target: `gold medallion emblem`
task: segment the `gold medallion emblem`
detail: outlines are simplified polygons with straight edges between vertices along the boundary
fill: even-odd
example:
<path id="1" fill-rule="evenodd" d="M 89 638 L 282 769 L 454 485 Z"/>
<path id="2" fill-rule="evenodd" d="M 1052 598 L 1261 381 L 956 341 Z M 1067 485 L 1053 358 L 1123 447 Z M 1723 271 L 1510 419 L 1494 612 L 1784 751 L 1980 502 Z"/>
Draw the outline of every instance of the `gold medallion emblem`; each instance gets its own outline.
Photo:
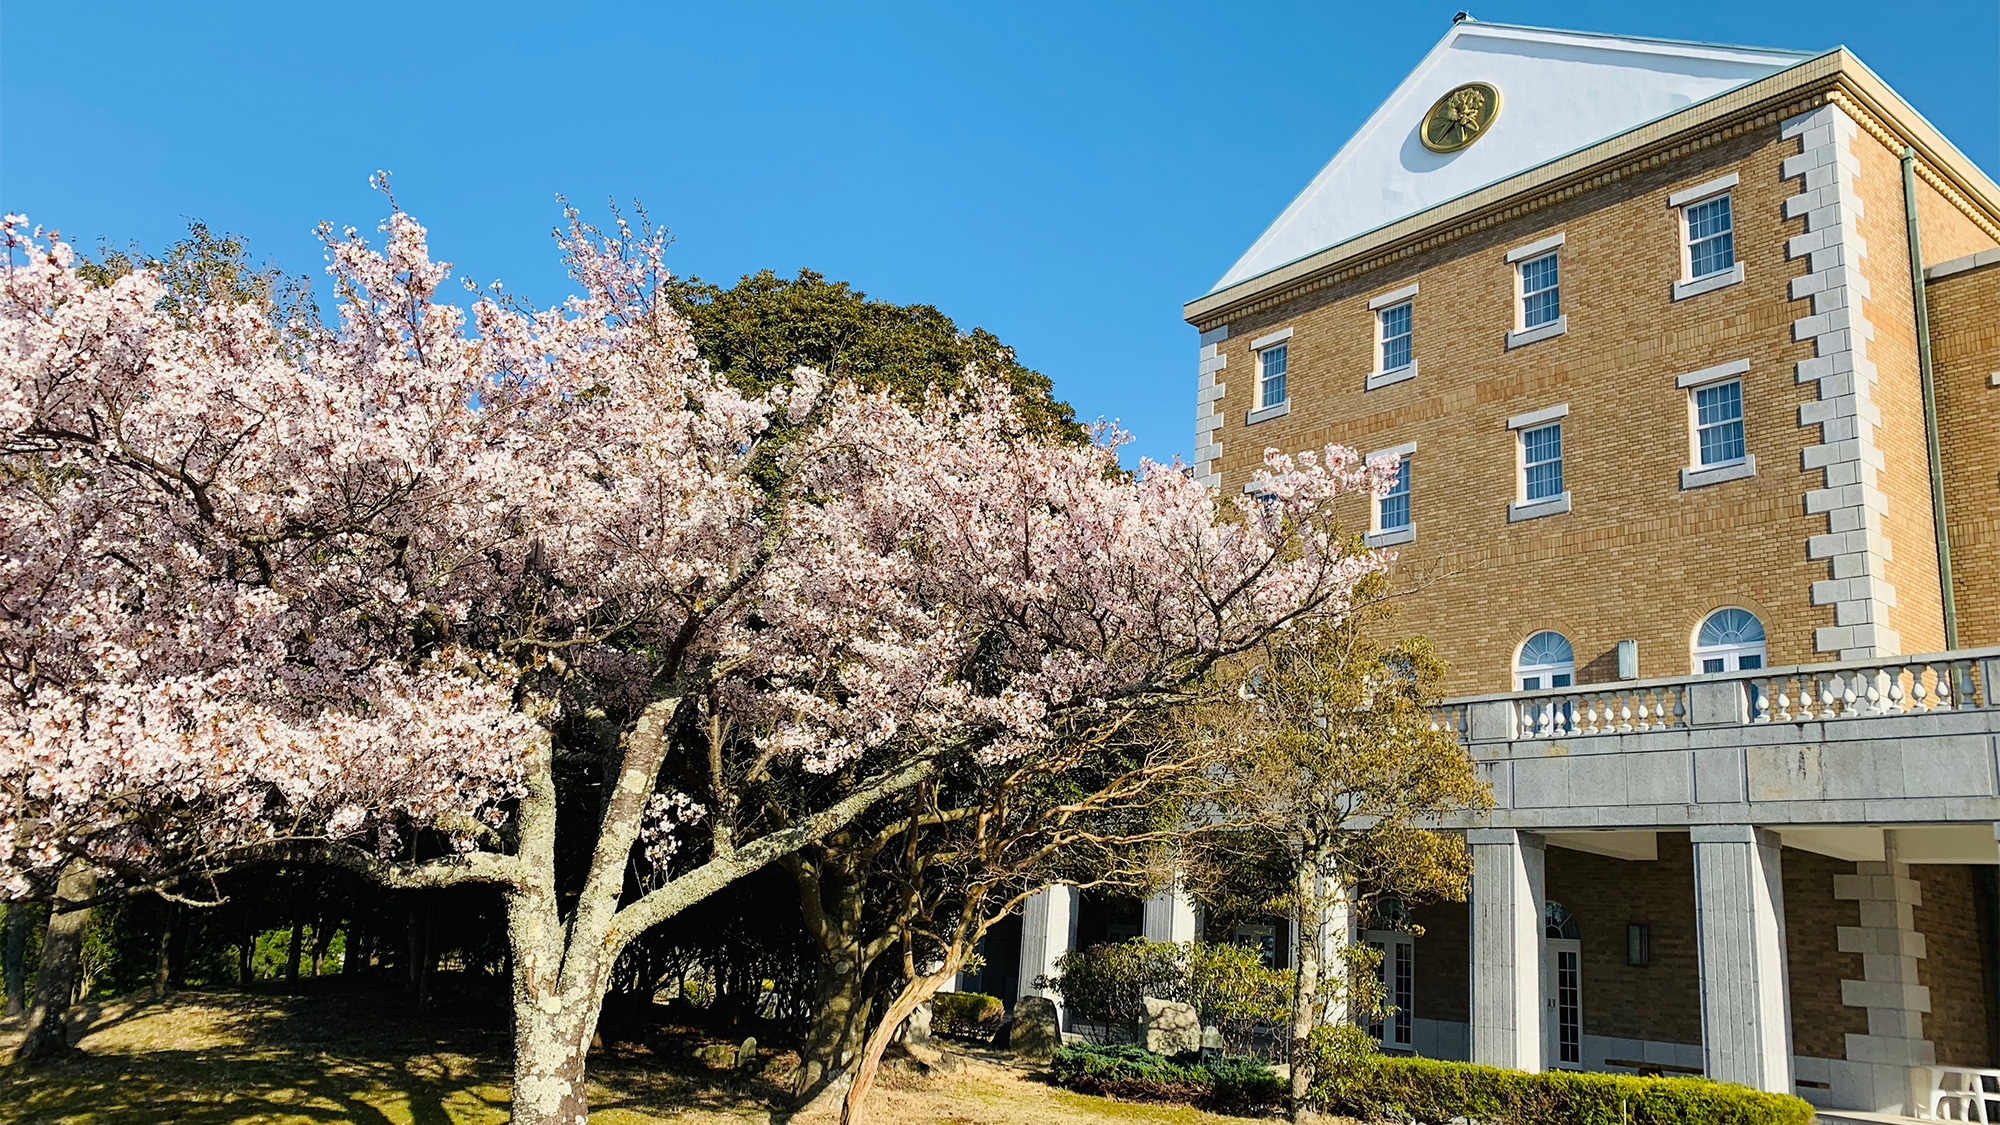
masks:
<path id="1" fill-rule="evenodd" d="M 1485 134 L 1498 114 L 1500 99 L 1498 90 L 1489 83 L 1475 82 L 1457 87 L 1440 98 L 1427 113 L 1420 130 L 1420 138 L 1425 147 L 1435 152 L 1449 153 L 1464 149 Z"/>

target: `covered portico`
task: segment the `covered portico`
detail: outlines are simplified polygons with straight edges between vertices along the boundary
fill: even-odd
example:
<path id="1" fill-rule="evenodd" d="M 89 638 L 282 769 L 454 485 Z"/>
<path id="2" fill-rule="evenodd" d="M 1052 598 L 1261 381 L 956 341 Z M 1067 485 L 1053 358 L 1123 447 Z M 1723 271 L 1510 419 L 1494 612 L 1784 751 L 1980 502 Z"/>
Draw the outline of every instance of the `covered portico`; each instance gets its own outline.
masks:
<path id="1" fill-rule="evenodd" d="M 1496 808 L 1451 826 L 1464 829 L 1474 871 L 1467 929 L 1469 1054 L 1473 1061 L 1531 1070 L 1553 1067 L 1694 1072 L 1771 1091 L 1795 1092 L 1822 1106 L 1901 1114 L 1928 1113 L 1937 1081 L 1938 1044 L 1925 1028 L 1941 984 L 1924 962 L 1940 939 L 1953 943 L 1952 1020 L 1980 1027 L 1954 1029 L 1952 1064 L 1996 1067 L 1992 880 L 2000 807 L 2000 649 L 1450 700 L 1443 720 L 1458 728 L 1494 790 Z M 1617 903 L 1619 885 L 1655 913 L 1685 912 L 1671 921 L 1690 937 L 1691 1019 L 1674 1019 L 1675 989 L 1656 976 L 1649 1027 L 1699 1029 L 1698 1045 L 1645 1035 L 1589 1035 L 1590 966 L 1551 875 L 1567 867 L 1570 892 Z M 1644 965 L 1654 925 L 1600 916 L 1582 924 L 1623 929 L 1631 965 Z M 1927 882 L 1946 898 L 1980 899 L 1982 907 L 1939 914 L 1929 935 L 1918 924 Z M 1795 1042 L 1794 1000 L 1813 1008 L 1811 1054 Z M 1787 856 L 1799 870 L 1787 908 Z"/>

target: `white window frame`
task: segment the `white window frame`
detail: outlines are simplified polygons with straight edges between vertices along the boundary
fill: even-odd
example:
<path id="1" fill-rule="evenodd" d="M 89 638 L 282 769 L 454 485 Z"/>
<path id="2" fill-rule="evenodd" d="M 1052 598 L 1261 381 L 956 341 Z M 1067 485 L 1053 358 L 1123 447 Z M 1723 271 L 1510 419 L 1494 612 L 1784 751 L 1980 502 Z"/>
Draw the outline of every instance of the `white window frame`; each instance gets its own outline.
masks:
<path id="1" fill-rule="evenodd" d="M 1571 493 L 1567 487 L 1568 479 L 1565 471 L 1563 478 L 1564 487 L 1556 496 L 1530 501 L 1527 495 L 1526 437 L 1530 433 L 1541 430 L 1550 425 L 1559 425 L 1570 411 L 1567 403 L 1514 416 L 1507 421 L 1508 428 L 1516 432 L 1515 453 L 1516 499 L 1509 505 L 1508 518 L 1510 523 L 1571 511 Z M 1567 459 L 1567 442 L 1558 460 L 1559 464 Z"/>
<path id="2" fill-rule="evenodd" d="M 1756 472 L 1756 457 L 1748 448 L 1747 405 L 1747 385 L 1744 389 L 1744 418 L 1745 455 L 1739 460 L 1703 465 L 1700 459 L 1700 427 L 1697 402 L 1698 391 L 1727 382 L 1743 382 L 1751 361 L 1740 359 L 1678 376 L 1675 385 L 1685 392 L 1688 423 L 1688 465 L 1680 471 L 1680 489 L 1684 491 L 1753 476 Z"/>
<path id="3" fill-rule="evenodd" d="M 1742 671 L 1754 671 L 1769 667 L 1768 652 L 1768 633 L 1759 614 L 1743 606 L 1720 606 L 1703 615 L 1692 633 L 1690 645 L 1692 672 L 1697 675 L 1726 674 Z M 1749 615 L 1764 633 L 1766 639 L 1755 642 L 1741 642 L 1707 645 L 1699 644 L 1702 629 L 1717 615 L 1732 610 Z M 1743 657 L 1752 657 L 1757 662 L 1747 669 L 1742 667 Z M 1705 664 L 1710 661 L 1721 661 L 1722 667 L 1710 670 Z"/>
<path id="4" fill-rule="evenodd" d="M 1363 942 L 1377 948 L 1381 955 L 1377 980 L 1383 990 L 1384 1006 L 1394 1005 L 1397 1010 L 1384 1016 L 1378 1025 L 1371 1023 L 1369 1029 L 1378 1043 L 1389 1050 L 1414 1052 L 1414 1002 L 1418 975 L 1415 967 L 1414 938 L 1408 932 L 1372 930 L 1364 932 Z M 1408 969 L 1407 990 L 1403 998 L 1408 1004 L 1398 1004 L 1396 973 L 1399 953 Z"/>
<path id="5" fill-rule="evenodd" d="M 1373 320 L 1373 334 L 1372 369 L 1363 382 L 1365 390 L 1373 390 L 1415 378 L 1418 370 L 1418 361 L 1414 351 L 1414 298 L 1419 292 L 1419 283 L 1413 283 L 1370 299 L 1368 304 Z M 1410 359 L 1408 363 L 1392 368 L 1385 366 L 1387 339 L 1384 335 L 1384 322 L 1389 311 L 1405 304 L 1410 307 Z"/>
<path id="6" fill-rule="evenodd" d="M 1413 500 L 1414 484 L 1414 468 L 1410 468 L 1412 502 L 1408 524 L 1397 528 L 1384 528 L 1381 523 L 1382 497 L 1371 498 L 1370 513 L 1370 529 L 1364 536 L 1364 543 L 1370 547 L 1387 547 L 1414 541 L 1416 535 Z M 1392 459 L 1401 462 L 1411 462 L 1418 445 L 1414 441 L 1367 454 L 1364 460 L 1371 462 Z"/>
<path id="7" fill-rule="evenodd" d="M 1562 630 L 1543 628 L 1530 632 L 1516 648 L 1513 663 L 1513 688 L 1518 691 L 1546 691 L 1575 686 L 1574 644 Z M 1561 638 L 1571 651 L 1571 659 L 1566 662 L 1547 662 L 1532 664 L 1522 664 L 1522 657 L 1530 641 L 1545 633 L 1551 633 Z M 1559 684 L 1554 681 L 1558 678 L 1567 679 L 1567 683 Z M 1537 681 L 1533 686 L 1524 682 L 1531 678 Z"/>
<path id="8" fill-rule="evenodd" d="M 1245 424 L 1250 425 L 1285 416 L 1289 413 L 1292 366 L 1289 360 L 1289 342 L 1294 333 L 1292 328 L 1287 327 L 1251 340 L 1254 374 L 1252 380 L 1253 404 L 1246 414 Z M 1284 394 L 1276 404 L 1264 405 L 1267 379 L 1265 369 L 1267 354 L 1277 349 L 1284 349 L 1286 362 Z"/>
<path id="9" fill-rule="evenodd" d="M 1567 330 L 1567 315 L 1561 308 L 1561 277 L 1562 269 L 1559 250 L 1566 242 L 1565 232 L 1557 233 L 1510 250 L 1505 256 L 1513 275 L 1514 302 L 1513 327 L 1506 335 L 1506 348 L 1512 349 L 1564 334 Z M 1557 274 L 1558 314 L 1553 320 L 1532 326 L 1526 325 L 1526 268 L 1528 264 L 1553 256 L 1557 256 Z"/>
<path id="10" fill-rule="evenodd" d="M 1690 209 L 1714 201 L 1719 197 L 1729 197 L 1740 180 L 1736 173 L 1731 174 L 1670 194 L 1668 203 L 1677 225 L 1680 260 L 1678 278 L 1673 285 L 1673 299 L 1677 301 L 1741 282 L 1745 277 L 1743 260 L 1737 243 L 1733 199 L 1729 200 L 1731 222 L 1732 266 L 1697 277 L 1693 273 L 1692 240 L 1690 236 Z"/>

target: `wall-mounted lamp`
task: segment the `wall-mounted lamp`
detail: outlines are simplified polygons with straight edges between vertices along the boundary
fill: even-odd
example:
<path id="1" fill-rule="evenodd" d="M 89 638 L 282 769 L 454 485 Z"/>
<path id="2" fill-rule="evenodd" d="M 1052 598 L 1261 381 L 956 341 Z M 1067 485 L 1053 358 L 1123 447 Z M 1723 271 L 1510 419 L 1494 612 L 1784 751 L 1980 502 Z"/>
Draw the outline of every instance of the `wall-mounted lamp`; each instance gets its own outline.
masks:
<path id="1" fill-rule="evenodd" d="M 1629 923 L 1627 929 L 1627 965 L 1643 967 L 1650 964 L 1650 938 L 1649 925 L 1642 923 Z"/>
<path id="2" fill-rule="evenodd" d="M 1631 680 L 1639 678 L 1637 644 L 1636 639 L 1620 639 L 1617 644 L 1617 654 L 1618 676 L 1620 680 Z"/>

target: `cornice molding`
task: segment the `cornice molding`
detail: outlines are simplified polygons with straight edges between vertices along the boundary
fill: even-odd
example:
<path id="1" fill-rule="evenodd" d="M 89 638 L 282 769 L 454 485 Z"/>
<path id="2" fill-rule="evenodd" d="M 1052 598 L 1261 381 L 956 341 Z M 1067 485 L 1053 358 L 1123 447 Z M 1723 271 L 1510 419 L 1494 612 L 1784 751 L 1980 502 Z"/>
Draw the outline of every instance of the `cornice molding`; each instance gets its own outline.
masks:
<path id="1" fill-rule="evenodd" d="M 1899 154 L 1905 142 L 1918 151 L 1917 174 L 1990 236 L 2000 242 L 2000 197 L 1969 179 L 1980 173 L 1845 49 L 1837 49 L 1789 69 L 1419 213 L 1184 305 L 1184 319 L 1202 330 L 1260 312 L 1575 197 L 1827 104 L 1836 103 L 1876 139 Z M 1917 125 L 1880 111 L 1885 104 L 1903 108 Z"/>

